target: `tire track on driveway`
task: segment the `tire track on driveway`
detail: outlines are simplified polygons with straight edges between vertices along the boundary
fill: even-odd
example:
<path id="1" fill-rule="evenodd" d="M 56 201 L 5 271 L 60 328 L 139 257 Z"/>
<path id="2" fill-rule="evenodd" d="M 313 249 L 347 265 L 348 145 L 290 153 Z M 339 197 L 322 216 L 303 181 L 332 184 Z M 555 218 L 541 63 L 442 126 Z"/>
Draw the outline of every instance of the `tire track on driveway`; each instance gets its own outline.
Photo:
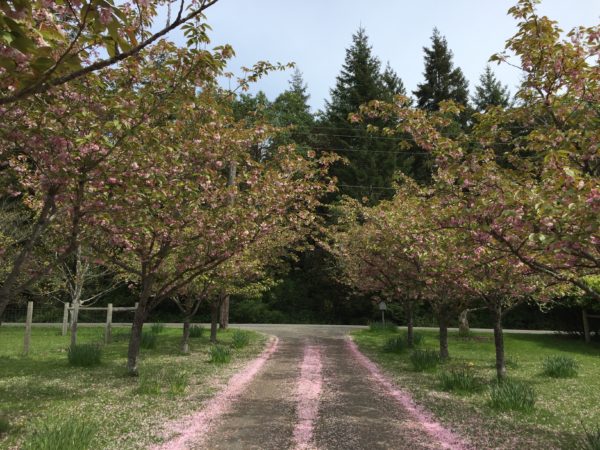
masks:
<path id="1" fill-rule="evenodd" d="M 323 382 L 322 375 L 321 348 L 313 345 L 305 345 L 304 350 L 304 356 L 300 370 L 300 377 L 298 381 L 296 392 L 297 400 L 297 422 L 294 431 L 294 439 L 296 446 L 296 450 L 303 450 L 314 448 L 314 427 L 318 414 L 319 406 Z"/>
<path id="2" fill-rule="evenodd" d="M 303 339 L 282 337 L 279 343 L 279 350 L 267 364 L 261 374 L 252 381 L 242 395 L 230 407 L 227 413 L 222 416 L 219 425 L 212 430 L 208 439 L 188 448 L 194 449 L 227 450 L 278 450 L 294 448 L 293 435 L 294 427 L 297 420 L 295 391 L 297 378 L 299 374 L 298 370 L 303 354 Z"/>

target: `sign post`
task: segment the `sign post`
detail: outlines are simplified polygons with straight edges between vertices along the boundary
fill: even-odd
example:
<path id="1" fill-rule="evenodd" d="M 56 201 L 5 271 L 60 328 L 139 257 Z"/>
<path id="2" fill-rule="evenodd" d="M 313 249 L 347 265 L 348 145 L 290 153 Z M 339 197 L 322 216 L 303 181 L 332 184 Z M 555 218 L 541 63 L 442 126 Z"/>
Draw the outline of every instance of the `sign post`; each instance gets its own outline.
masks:
<path id="1" fill-rule="evenodd" d="M 382 325 L 385 326 L 385 311 L 387 308 L 387 306 L 385 302 L 384 301 L 380 301 L 379 304 L 379 309 L 381 310 L 382 318 Z"/>

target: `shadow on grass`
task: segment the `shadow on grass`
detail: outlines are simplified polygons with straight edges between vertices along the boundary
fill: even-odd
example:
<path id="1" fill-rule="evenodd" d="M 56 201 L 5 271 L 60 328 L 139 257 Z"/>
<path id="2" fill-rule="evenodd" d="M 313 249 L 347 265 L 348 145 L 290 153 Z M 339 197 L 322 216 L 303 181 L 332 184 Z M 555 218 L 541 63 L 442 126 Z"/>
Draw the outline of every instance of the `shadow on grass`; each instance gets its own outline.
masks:
<path id="1" fill-rule="evenodd" d="M 511 334 L 509 340 L 524 342 L 526 342 L 549 349 L 553 350 L 579 354 L 589 356 L 600 356 L 600 342 L 593 342 L 588 344 L 583 341 L 564 334 L 540 335 L 516 334 Z"/>

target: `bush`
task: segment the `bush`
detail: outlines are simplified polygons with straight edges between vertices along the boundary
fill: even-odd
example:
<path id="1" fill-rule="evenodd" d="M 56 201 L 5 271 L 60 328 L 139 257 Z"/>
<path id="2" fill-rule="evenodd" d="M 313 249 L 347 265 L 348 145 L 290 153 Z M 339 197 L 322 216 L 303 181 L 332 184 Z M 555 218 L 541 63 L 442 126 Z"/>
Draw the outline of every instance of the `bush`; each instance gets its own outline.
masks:
<path id="1" fill-rule="evenodd" d="M 514 410 L 526 412 L 531 411 L 534 407 L 536 400 L 536 393 L 534 389 L 531 385 L 510 379 L 506 379 L 495 383 L 491 386 L 490 393 L 490 405 L 492 408 L 504 411 L 509 410 Z"/>
<path id="2" fill-rule="evenodd" d="M 164 330 L 165 328 L 163 323 L 157 322 L 158 323 L 153 323 L 151 326 L 151 332 L 154 334 L 161 334 Z"/>
<path id="3" fill-rule="evenodd" d="M 233 332 L 232 339 L 232 344 L 234 348 L 239 349 L 244 347 L 248 345 L 250 340 L 249 335 L 247 332 L 240 330 L 236 330 Z"/>
<path id="4" fill-rule="evenodd" d="M 390 322 L 385 322 L 385 324 L 381 322 L 371 322 L 369 325 L 369 330 L 372 332 L 395 332 L 397 331 L 397 327 L 394 323 Z"/>
<path id="5" fill-rule="evenodd" d="M 99 365 L 101 363 L 102 355 L 102 349 L 100 345 L 96 344 L 79 344 L 73 347 L 69 347 L 68 352 L 68 360 L 70 365 L 82 367 L 90 367 Z"/>
<path id="6" fill-rule="evenodd" d="M 202 337 L 204 332 L 204 328 L 202 326 L 196 325 L 192 325 L 189 331 L 190 338 L 200 338 Z"/>
<path id="7" fill-rule="evenodd" d="M 442 390 L 447 391 L 470 392 L 474 392 L 480 389 L 481 385 L 479 381 L 475 376 L 472 371 L 466 368 L 460 368 L 442 372 L 439 376 L 440 385 Z"/>
<path id="8" fill-rule="evenodd" d="M 7 433 L 10 429 L 10 423 L 8 417 L 2 413 L 0 413 L 0 435 Z"/>
<path id="9" fill-rule="evenodd" d="M 231 352 L 229 348 L 224 346 L 218 345 L 212 345 L 209 350 L 209 362 L 216 364 L 224 364 L 230 362 L 231 358 Z"/>
<path id="10" fill-rule="evenodd" d="M 412 364 L 415 371 L 421 371 L 430 370 L 436 368 L 440 361 L 437 351 L 429 349 L 422 350 L 418 349 L 411 352 L 410 359 Z"/>
<path id="11" fill-rule="evenodd" d="M 95 425 L 79 420 L 63 420 L 44 424 L 36 428 L 30 436 L 25 441 L 21 448 L 24 450 L 84 450 L 96 448 L 93 445 L 95 434 Z"/>
<path id="12" fill-rule="evenodd" d="M 144 349 L 153 349 L 156 347 L 157 341 L 157 334 L 153 332 L 143 332 L 141 338 L 140 346 Z"/>
<path id="13" fill-rule="evenodd" d="M 543 375 L 555 378 L 567 378 L 576 377 L 578 370 L 578 364 L 572 357 L 564 356 L 550 356 L 545 359 L 543 363 Z"/>
<path id="14" fill-rule="evenodd" d="M 388 339 L 383 346 L 383 351 L 387 353 L 401 353 L 407 348 L 407 344 L 406 340 L 404 336 L 396 336 Z"/>
<path id="15" fill-rule="evenodd" d="M 598 425 L 592 429 L 588 429 L 583 425 L 584 432 L 583 436 L 579 438 L 575 445 L 575 450 L 600 450 L 600 425 Z"/>

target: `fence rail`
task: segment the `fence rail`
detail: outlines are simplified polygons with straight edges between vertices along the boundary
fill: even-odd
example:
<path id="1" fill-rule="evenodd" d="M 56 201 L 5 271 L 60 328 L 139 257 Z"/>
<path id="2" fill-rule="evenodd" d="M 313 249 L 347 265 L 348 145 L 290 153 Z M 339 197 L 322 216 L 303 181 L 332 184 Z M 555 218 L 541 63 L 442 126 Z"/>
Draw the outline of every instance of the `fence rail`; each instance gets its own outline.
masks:
<path id="1" fill-rule="evenodd" d="M 72 326 L 74 315 L 77 316 L 76 324 L 93 323 L 104 324 L 105 331 L 104 336 L 105 343 L 110 343 L 112 339 L 112 326 L 114 322 L 126 323 L 132 321 L 132 313 L 138 308 L 137 302 L 134 307 L 113 307 L 112 302 L 105 307 L 89 307 L 81 306 L 74 308 L 70 303 L 66 303 L 61 306 L 44 304 L 38 305 L 31 301 L 24 305 L 9 305 L 1 318 L 0 323 L 23 323 L 25 329 L 23 345 L 23 354 L 28 355 L 30 348 L 32 324 L 61 323 L 61 333 L 64 337 Z M 115 311 L 122 317 L 126 312 L 129 320 L 123 321 L 114 321 Z"/>

